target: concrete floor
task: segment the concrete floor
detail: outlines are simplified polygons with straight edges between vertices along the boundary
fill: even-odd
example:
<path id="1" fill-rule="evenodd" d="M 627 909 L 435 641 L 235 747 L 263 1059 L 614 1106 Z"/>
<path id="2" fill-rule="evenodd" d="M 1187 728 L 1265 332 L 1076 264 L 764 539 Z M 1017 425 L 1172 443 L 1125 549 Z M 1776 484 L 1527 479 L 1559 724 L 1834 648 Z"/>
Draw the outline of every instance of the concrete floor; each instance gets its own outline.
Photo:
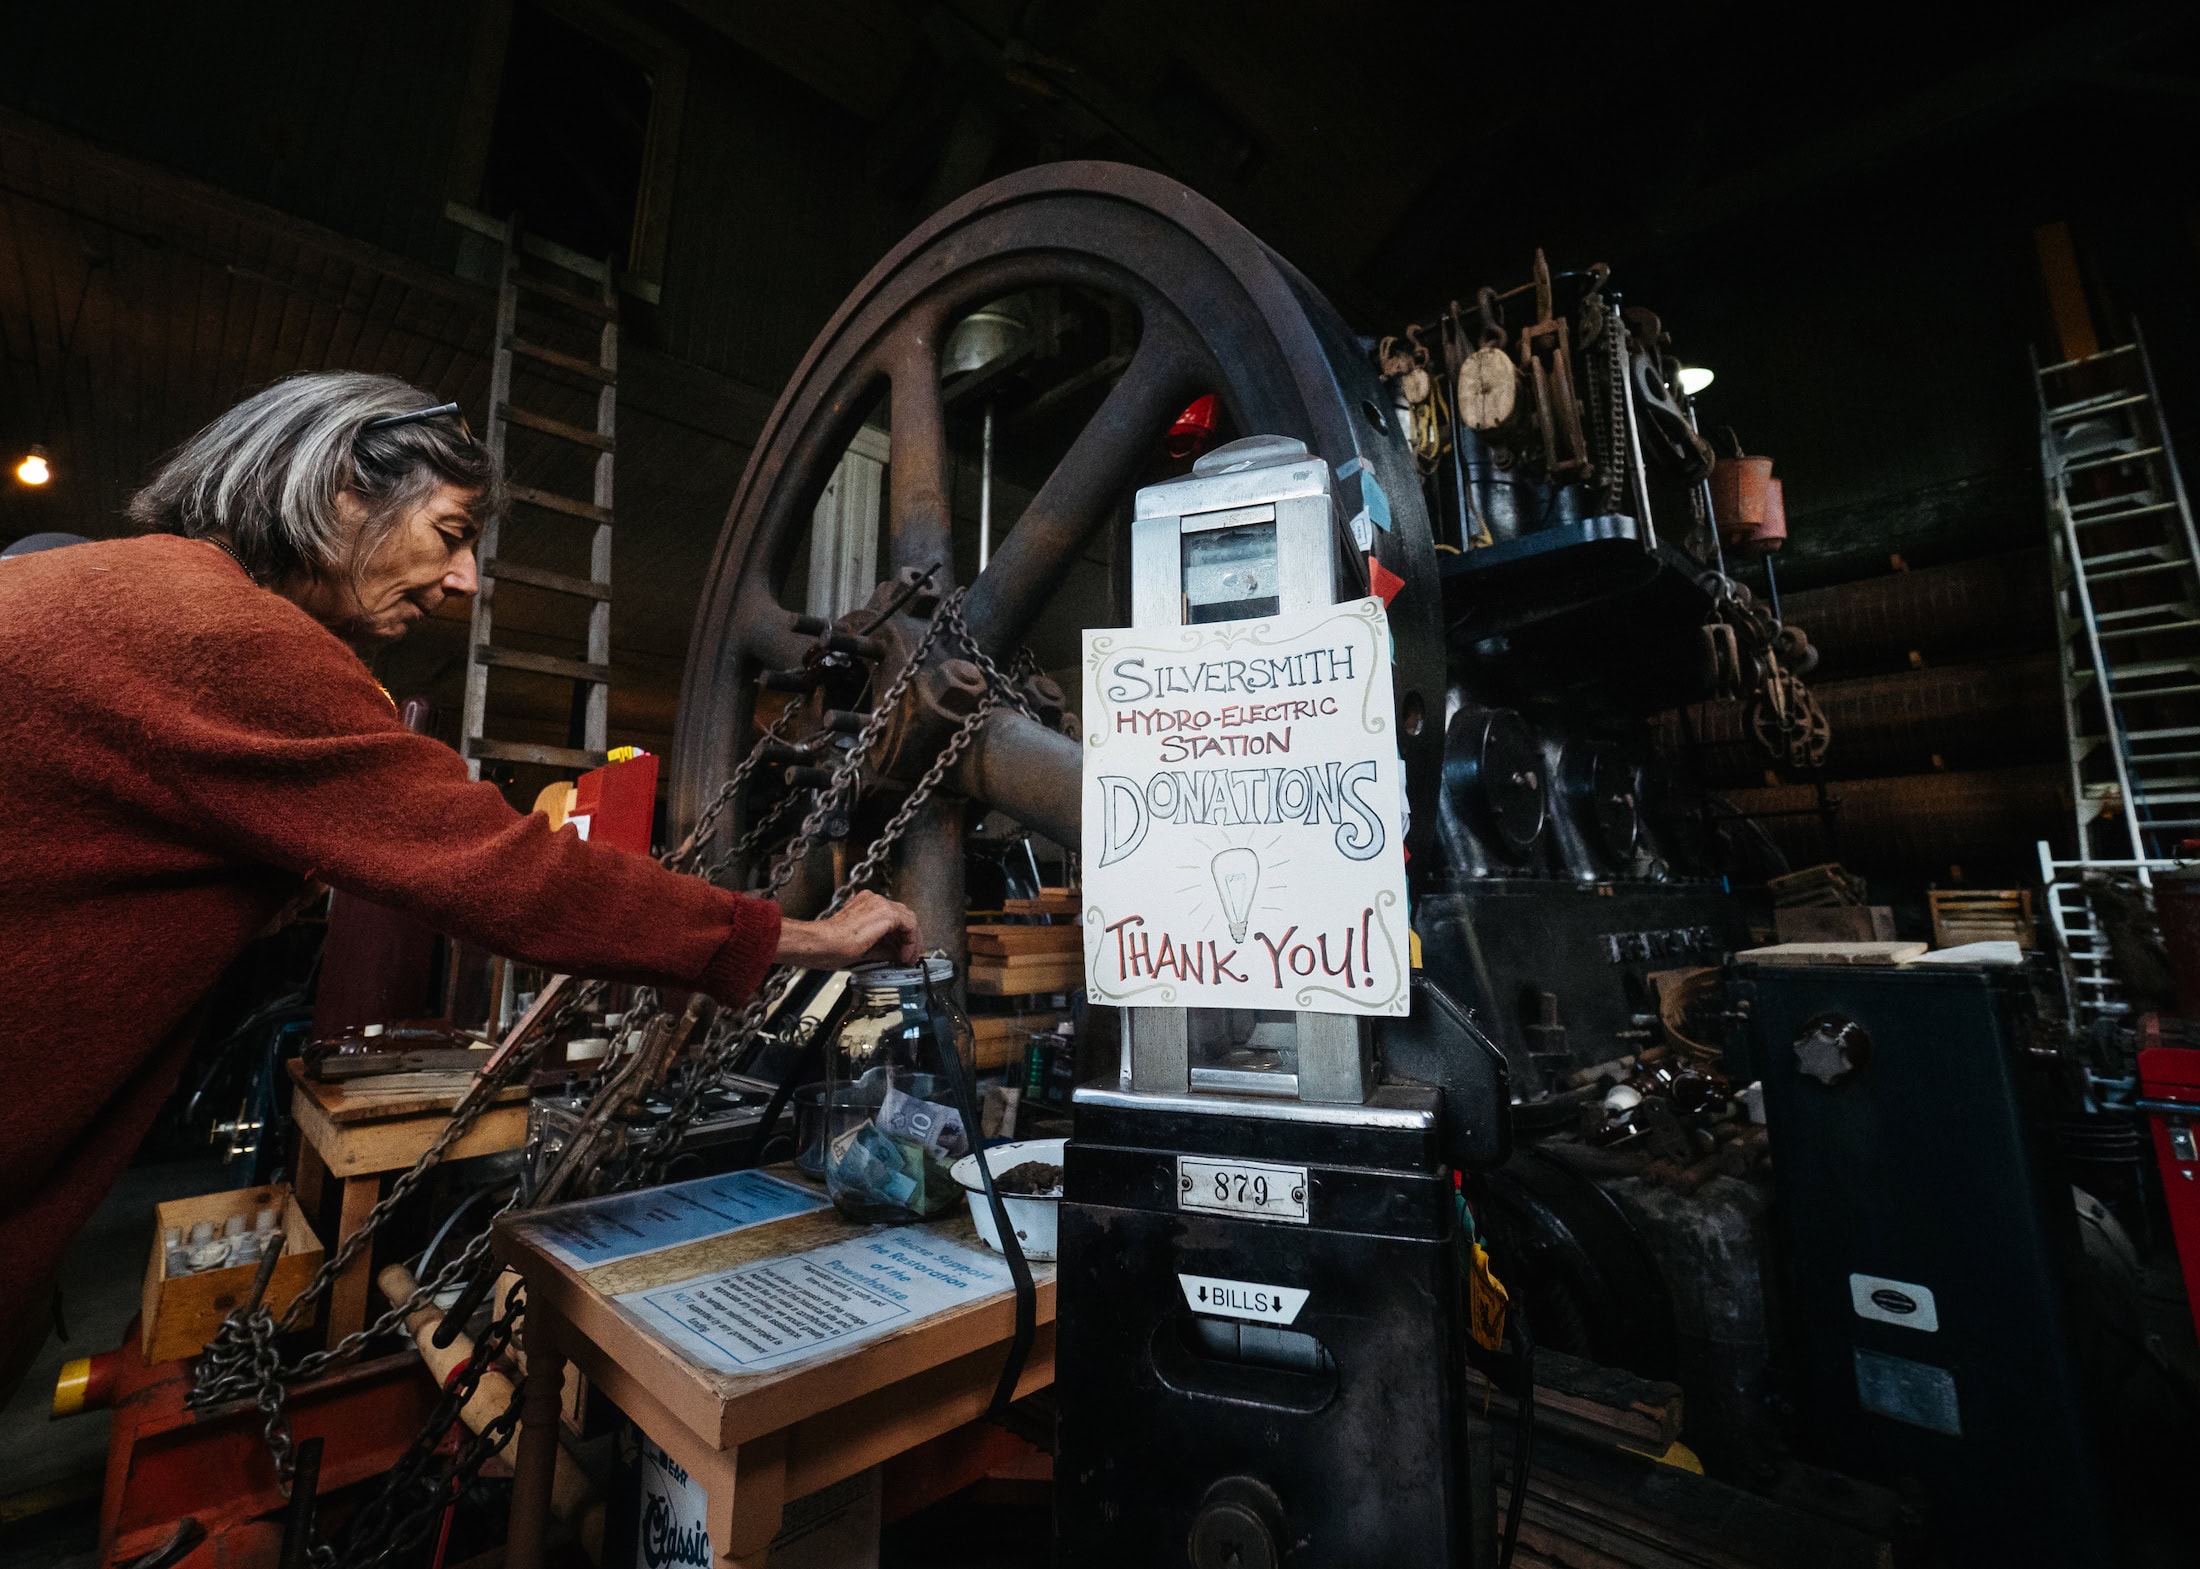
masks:
<path id="1" fill-rule="evenodd" d="M 97 1508 L 112 1417 L 102 1410 L 54 1422 L 49 1413 L 55 1379 L 63 1362 L 115 1348 L 139 1306 L 157 1202 L 236 1187 L 243 1173 L 210 1160 L 131 1167 L 71 1246 L 61 1269 L 62 1308 L 70 1339 L 50 1335 L 21 1386 L 0 1412 L 0 1569 L 75 1569 L 96 1560 Z"/>

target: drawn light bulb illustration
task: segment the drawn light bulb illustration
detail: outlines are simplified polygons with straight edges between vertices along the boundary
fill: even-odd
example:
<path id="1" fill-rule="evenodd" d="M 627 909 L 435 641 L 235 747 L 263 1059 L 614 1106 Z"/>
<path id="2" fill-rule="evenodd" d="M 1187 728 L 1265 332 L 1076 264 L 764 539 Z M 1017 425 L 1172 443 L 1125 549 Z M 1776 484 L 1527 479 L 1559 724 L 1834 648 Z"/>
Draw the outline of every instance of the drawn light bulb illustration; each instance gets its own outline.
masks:
<path id="1" fill-rule="evenodd" d="M 1235 942 L 1244 942 L 1253 900 L 1260 878 L 1261 864 L 1256 852 L 1247 847 L 1230 847 L 1214 855 L 1211 870 L 1213 879 L 1225 913 L 1231 938 Z"/>

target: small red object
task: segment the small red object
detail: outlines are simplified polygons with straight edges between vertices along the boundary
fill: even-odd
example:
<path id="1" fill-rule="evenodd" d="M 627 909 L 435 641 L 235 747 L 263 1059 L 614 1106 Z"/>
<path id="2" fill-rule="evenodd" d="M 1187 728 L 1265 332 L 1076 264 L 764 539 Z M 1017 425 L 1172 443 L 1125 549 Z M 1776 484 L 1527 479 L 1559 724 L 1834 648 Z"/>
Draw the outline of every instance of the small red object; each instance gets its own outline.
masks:
<path id="1" fill-rule="evenodd" d="M 2151 1130 L 2176 1248 L 2196 1326 L 2200 1330 L 2200 1050 L 2187 1046 L 2147 1044 L 2175 1031 L 2165 1031 L 2157 1015 L 2141 1020 L 2139 1066 L 2142 1097 L 2156 1108 L 2190 1104 L 2189 1116 L 2167 1109 L 2149 1109 L 2145 1114 Z"/>
<path id="2" fill-rule="evenodd" d="M 1177 416 L 1166 436 L 1166 449 L 1172 458 L 1181 459 L 1195 457 L 1204 451 L 1213 438 L 1216 420 L 1216 397 L 1209 393 L 1197 398 Z"/>
<path id="3" fill-rule="evenodd" d="M 591 841 L 645 856 L 650 853 L 659 762 L 654 754 L 643 753 L 632 758 L 611 763 L 580 776 L 566 822 Z"/>
<path id="4" fill-rule="evenodd" d="M 1370 554 L 1367 558 L 1369 569 L 1369 580 L 1371 591 L 1381 599 L 1387 608 L 1405 585 L 1405 580 L 1385 567 L 1374 555 Z"/>

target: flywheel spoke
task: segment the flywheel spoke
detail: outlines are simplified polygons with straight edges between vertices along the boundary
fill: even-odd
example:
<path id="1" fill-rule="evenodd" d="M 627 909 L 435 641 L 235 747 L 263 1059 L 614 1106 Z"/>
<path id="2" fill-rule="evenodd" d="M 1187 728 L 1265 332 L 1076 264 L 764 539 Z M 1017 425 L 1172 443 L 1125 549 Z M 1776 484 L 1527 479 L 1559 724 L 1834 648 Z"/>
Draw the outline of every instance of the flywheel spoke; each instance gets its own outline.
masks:
<path id="1" fill-rule="evenodd" d="M 944 589 L 952 582 L 951 524 L 946 483 L 948 457 L 943 399 L 939 376 L 939 312 L 929 311 L 905 324 L 893 349 L 889 372 L 891 380 L 890 483 L 890 538 L 893 569 L 941 565 L 935 586 Z"/>
<path id="2" fill-rule="evenodd" d="M 1200 388 L 1204 357 L 1165 323 L 1150 320 L 1130 364 L 992 555 L 991 562 L 972 587 L 964 618 L 976 640 L 991 654 L 1019 642 L 1060 584 L 1062 573 L 1093 531 L 1122 500 L 1171 419 Z"/>
<path id="3" fill-rule="evenodd" d="M 794 630 L 796 614 L 779 604 L 768 591 L 760 588 L 742 595 L 738 617 L 738 630 L 744 652 L 757 666 L 767 669 L 784 669 L 799 665 L 812 640 Z"/>

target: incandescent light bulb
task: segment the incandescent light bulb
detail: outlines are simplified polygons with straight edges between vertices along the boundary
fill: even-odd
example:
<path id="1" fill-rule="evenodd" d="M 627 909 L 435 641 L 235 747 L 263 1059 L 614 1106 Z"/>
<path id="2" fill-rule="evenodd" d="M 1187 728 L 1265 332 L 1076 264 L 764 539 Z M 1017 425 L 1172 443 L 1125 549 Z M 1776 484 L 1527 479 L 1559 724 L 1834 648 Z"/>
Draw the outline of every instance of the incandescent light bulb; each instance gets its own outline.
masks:
<path id="1" fill-rule="evenodd" d="M 41 447 L 33 447 L 16 465 L 13 472 L 17 480 L 24 485 L 34 487 L 46 485 L 52 477 L 49 459 Z"/>
<path id="2" fill-rule="evenodd" d="M 1255 852 L 1246 847 L 1231 847 L 1218 852 L 1213 859 L 1211 870 L 1213 879 L 1225 913 L 1232 941 L 1244 942 L 1253 899 L 1259 883 L 1261 864 Z"/>

